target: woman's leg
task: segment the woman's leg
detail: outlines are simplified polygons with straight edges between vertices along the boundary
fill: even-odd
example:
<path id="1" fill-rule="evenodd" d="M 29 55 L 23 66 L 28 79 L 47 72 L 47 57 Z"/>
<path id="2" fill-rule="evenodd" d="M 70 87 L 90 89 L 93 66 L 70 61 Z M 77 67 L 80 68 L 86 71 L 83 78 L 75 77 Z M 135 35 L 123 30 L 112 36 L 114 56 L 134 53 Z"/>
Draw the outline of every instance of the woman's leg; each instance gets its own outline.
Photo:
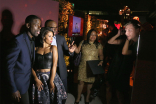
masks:
<path id="1" fill-rule="evenodd" d="M 89 102 L 89 99 L 91 91 L 90 91 L 92 87 L 93 84 L 88 83 L 87 86 L 87 91 L 86 102 Z"/>
<path id="2" fill-rule="evenodd" d="M 78 92 L 76 102 L 79 102 L 81 95 L 83 89 L 84 83 L 83 81 L 79 81 L 78 88 Z"/>

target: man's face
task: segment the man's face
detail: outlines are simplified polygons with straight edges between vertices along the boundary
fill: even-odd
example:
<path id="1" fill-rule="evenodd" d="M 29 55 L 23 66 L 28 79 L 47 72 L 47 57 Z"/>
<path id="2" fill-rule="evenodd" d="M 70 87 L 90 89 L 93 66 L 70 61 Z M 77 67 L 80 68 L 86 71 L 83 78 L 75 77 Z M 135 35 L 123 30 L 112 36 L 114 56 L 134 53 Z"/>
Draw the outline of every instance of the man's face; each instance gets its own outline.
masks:
<path id="1" fill-rule="evenodd" d="M 53 31 L 55 36 L 57 34 L 57 30 L 58 28 L 56 22 L 52 21 L 51 21 L 47 23 L 47 27 L 50 27 Z"/>
<path id="2" fill-rule="evenodd" d="M 31 32 L 31 35 L 36 37 L 40 34 L 41 24 L 41 20 L 39 19 L 34 19 L 31 23 L 30 22 L 28 27 L 29 29 L 30 34 Z"/>

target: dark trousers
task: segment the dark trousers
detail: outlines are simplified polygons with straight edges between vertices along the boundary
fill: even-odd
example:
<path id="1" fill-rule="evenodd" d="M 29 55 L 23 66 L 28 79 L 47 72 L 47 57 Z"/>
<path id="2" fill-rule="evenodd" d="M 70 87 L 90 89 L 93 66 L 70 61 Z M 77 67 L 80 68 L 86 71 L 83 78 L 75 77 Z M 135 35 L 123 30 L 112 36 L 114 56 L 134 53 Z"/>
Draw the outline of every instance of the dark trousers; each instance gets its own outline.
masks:
<path id="1" fill-rule="evenodd" d="M 26 93 L 21 95 L 20 102 L 16 102 L 12 100 L 11 96 L 7 96 L 7 98 L 5 98 L 5 100 L 3 104 L 31 104 L 29 103 L 29 99 L 28 90 Z M 8 98 L 9 98 L 9 99 L 8 100 Z"/>
<path id="2" fill-rule="evenodd" d="M 16 102 L 13 104 L 30 104 L 29 101 L 29 97 L 28 90 L 26 93 L 21 95 L 21 97 L 20 102 Z"/>
<path id="3" fill-rule="evenodd" d="M 68 91 L 67 88 L 67 78 L 65 79 L 61 79 L 65 88 L 66 92 Z M 57 67 L 57 73 L 60 77 L 61 78 L 59 71 L 59 67 Z M 62 104 L 65 104 L 66 100 L 62 100 Z"/>

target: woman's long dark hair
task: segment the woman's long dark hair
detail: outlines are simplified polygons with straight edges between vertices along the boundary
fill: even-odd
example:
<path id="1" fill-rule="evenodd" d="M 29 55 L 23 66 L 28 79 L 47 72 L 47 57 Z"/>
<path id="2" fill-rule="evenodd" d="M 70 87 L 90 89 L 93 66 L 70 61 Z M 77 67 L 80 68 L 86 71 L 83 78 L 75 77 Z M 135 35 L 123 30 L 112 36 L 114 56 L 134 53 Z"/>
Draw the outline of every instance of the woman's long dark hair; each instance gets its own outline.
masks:
<path id="1" fill-rule="evenodd" d="M 48 32 L 52 32 L 54 35 L 54 33 L 50 27 L 42 27 L 40 31 L 40 33 L 38 37 L 37 38 L 36 42 L 38 46 L 43 46 L 43 40 L 45 36 Z"/>
<path id="2" fill-rule="evenodd" d="M 87 36 L 87 40 L 84 41 L 84 44 L 90 44 L 89 41 L 90 37 L 92 32 L 95 31 L 96 33 L 98 32 L 94 29 L 92 29 L 88 31 Z M 98 36 L 96 34 L 96 41 L 95 39 L 94 43 L 96 46 L 97 49 L 99 44 L 98 40 Z"/>

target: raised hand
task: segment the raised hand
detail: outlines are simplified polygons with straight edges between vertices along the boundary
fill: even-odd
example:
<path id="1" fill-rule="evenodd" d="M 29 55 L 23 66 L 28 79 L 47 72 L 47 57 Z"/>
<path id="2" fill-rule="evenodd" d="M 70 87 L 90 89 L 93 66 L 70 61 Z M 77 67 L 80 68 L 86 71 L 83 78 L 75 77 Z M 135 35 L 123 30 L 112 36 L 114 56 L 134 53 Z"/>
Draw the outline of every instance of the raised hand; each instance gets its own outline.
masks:
<path id="1" fill-rule="evenodd" d="M 119 29 L 119 31 L 117 31 L 121 34 L 119 35 L 125 35 L 125 30 L 123 29 Z"/>
<path id="2" fill-rule="evenodd" d="M 73 53 L 75 51 L 76 47 L 74 44 L 74 40 L 71 45 L 70 43 L 68 47 L 69 48 L 69 52 Z"/>

